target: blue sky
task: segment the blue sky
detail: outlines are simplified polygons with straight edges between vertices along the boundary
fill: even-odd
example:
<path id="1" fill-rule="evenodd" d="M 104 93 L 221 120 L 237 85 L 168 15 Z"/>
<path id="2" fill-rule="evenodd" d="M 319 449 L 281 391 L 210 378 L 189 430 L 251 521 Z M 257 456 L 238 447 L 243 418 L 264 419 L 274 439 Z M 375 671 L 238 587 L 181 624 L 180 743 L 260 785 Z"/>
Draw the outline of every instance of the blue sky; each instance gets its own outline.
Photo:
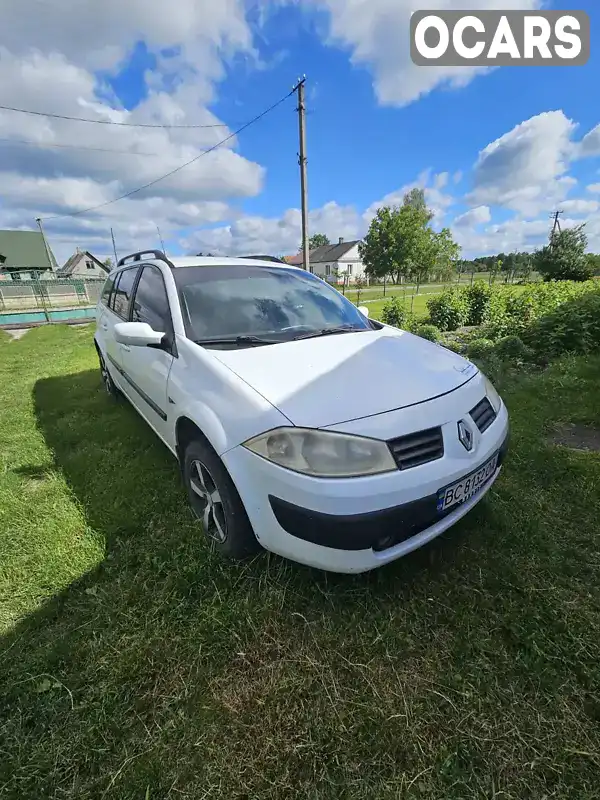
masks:
<path id="1" fill-rule="evenodd" d="M 160 18 L 161 3 L 149 0 L 143 8 L 124 9 L 108 1 L 103 19 L 88 1 L 74 13 L 67 0 L 57 0 L 54 15 L 35 28 L 9 18 L 0 42 L 0 104 L 130 121 L 222 122 L 230 128 L 181 132 L 130 130 L 38 119 L 0 111 L 0 137 L 16 141 L 0 148 L 0 224 L 28 226 L 35 213 L 48 218 L 47 229 L 61 258 L 76 243 L 107 253 L 110 226 L 124 247 L 155 245 L 157 224 L 172 251 L 294 251 L 299 237 L 298 139 L 294 97 L 241 135 L 235 142 L 153 189 L 92 213 L 76 213 L 98 202 L 106 202 L 174 168 L 247 121 L 288 91 L 298 76 L 307 75 L 309 186 L 312 232 L 323 231 L 333 238 L 363 236 L 377 204 L 399 201 L 408 186 L 422 185 L 436 214 L 435 225 L 450 225 L 467 255 L 536 247 L 547 235 L 549 211 L 564 206 L 567 221 L 587 221 L 591 249 L 600 250 L 600 112 L 596 98 L 600 65 L 600 9 L 593 2 L 560 2 L 560 10 L 586 8 L 592 23 L 592 55 L 586 67 L 505 67 L 481 75 L 458 74 L 464 85 L 448 88 L 448 74 L 415 67 L 407 60 L 409 0 L 285 0 L 245 3 L 240 0 L 224 0 L 217 10 L 208 0 L 183 0 L 171 19 Z M 50 142 L 149 153 L 136 157 L 53 149 Z M 70 47 L 79 31 L 96 25 L 95 51 Z M 499 7 L 536 8 L 537 0 L 505 0 Z M 16 142 L 32 138 L 41 143 L 35 153 Z M 474 8 L 498 8 L 492 0 L 471 0 Z M 60 34 L 47 29 L 62 24 Z"/>

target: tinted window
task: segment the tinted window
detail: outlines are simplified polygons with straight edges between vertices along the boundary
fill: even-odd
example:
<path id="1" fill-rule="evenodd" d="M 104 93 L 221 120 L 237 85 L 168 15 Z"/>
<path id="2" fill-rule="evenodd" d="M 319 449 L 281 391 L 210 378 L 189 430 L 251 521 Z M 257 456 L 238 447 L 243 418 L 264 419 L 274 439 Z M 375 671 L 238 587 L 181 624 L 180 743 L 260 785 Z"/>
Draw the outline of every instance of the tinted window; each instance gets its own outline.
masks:
<path id="1" fill-rule="evenodd" d="M 276 341 L 285 341 L 303 333 L 317 332 L 327 328 L 350 325 L 357 330 L 369 330 L 373 327 L 342 294 L 308 272 L 280 267 L 249 267 L 235 266 L 178 268 L 174 273 L 179 289 L 189 338 L 196 340 L 209 338 L 253 335 L 272 338 Z"/>
<path id="2" fill-rule="evenodd" d="M 145 266 L 143 270 L 135 295 L 133 306 L 132 320 L 136 322 L 144 322 L 149 324 L 155 331 L 169 333 L 171 329 L 171 317 L 165 284 L 160 270 L 151 266 Z"/>
<path id="3" fill-rule="evenodd" d="M 122 272 L 114 290 L 110 306 L 118 316 L 124 319 L 128 319 L 129 308 L 133 287 L 138 270 L 137 267 Z"/>
<path id="4" fill-rule="evenodd" d="M 109 277 L 106 281 L 105 285 L 104 285 L 101 297 L 101 302 L 108 307 L 110 295 L 114 285 L 114 277 Z"/>

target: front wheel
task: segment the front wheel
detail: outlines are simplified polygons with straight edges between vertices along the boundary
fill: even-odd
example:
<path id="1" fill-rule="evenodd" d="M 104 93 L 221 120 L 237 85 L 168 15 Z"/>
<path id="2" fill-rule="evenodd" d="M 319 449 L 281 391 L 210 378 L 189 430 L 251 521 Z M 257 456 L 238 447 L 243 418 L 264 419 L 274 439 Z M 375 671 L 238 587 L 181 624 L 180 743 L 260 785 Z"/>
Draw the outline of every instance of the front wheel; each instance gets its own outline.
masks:
<path id="1" fill-rule="evenodd" d="M 207 443 L 197 439 L 188 445 L 184 455 L 183 475 L 190 503 L 195 514 L 202 524 L 204 533 L 216 550 L 228 557 L 241 560 L 260 549 L 239 494 L 221 460 Z"/>

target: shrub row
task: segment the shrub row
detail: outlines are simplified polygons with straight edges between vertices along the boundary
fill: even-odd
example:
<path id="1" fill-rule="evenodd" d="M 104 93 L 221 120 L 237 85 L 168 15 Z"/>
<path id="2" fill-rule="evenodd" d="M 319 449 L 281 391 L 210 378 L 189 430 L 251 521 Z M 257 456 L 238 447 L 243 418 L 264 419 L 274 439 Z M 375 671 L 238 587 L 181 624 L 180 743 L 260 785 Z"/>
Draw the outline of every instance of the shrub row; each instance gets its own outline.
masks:
<path id="1" fill-rule="evenodd" d="M 476 282 L 471 286 L 450 288 L 428 301 L 430 322 L 443 331 L 451 331 L 463 326 L 484 326 L 485 338 L 496 340 L 508 335 L 520 335 L 531 326 L 534 321 L 552 312 L 566 302 L 588 294 L 600 292 L 600 282 L 592 280 L 583 282 L 564 281 L 530 284 L 519 288 L 491 287 L 481 282 Z"/>

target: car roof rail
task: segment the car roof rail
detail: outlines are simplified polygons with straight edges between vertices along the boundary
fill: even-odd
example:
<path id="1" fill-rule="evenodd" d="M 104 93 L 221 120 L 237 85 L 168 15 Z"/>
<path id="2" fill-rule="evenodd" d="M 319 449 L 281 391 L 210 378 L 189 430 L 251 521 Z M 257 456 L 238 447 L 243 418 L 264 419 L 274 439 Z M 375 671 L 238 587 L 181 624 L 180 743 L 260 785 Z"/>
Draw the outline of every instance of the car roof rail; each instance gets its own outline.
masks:
<path id="1" fill-rule="evenodd" d="M 277 263 L 286 264 L 286 262 L 279 258 L 269 255 L 249 255 L 245 256 L 240 256 L 240 258 L 258 260 L 269 261 Z"/>
<path id="2" fill-rule="evenodd" d="M 141 261 L 142 257 L 150 255 L 156 260 L 163 261 L 171 267 L 173 266 L 163 251 L 157 250 L 148 250 L 144 251 L 140 251 L 126 256 L 120 259 L 117 264 L 117 267 L 121 267 L 130 261 L 137 262 Z"/>

